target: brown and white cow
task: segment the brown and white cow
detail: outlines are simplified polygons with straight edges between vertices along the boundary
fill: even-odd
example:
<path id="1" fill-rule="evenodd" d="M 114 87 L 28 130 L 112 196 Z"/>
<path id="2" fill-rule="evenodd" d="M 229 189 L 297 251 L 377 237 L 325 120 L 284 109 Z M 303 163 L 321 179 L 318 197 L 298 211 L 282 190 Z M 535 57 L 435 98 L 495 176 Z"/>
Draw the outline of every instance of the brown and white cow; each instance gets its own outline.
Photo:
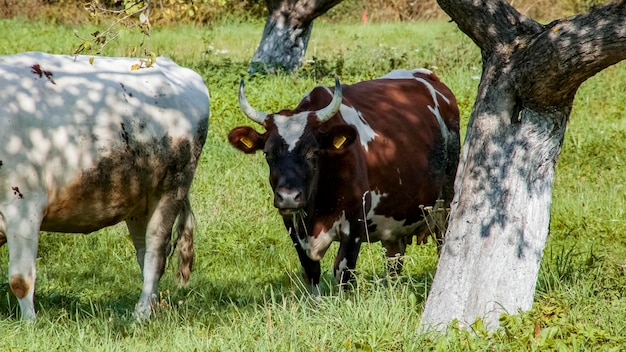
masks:
<path id="1" fill-rule="evenodd" d="M 335 277 L 342 284 L 350 280 L 363 241 L 381 241 L 389 257 L 403 256 L 407 244 L 416 236 L 418 244 L 424 242 L 429 234 L 421 206 L 431 206 L 442 197 L 447 207 L 451 200 L 460 147 L 459 130 L 459 113 L 454 94 L 431 72 L 424 69 L 396 70 L 378 79 L 342 86 L 336 77 L 335 87 L 316 87 L 292 110 L 283 110 L 273 114 L 263 113 L 252 107 L 245 97 L 243 79 L 240 84 L 239 99 L 241 108 L 248 117 L 265 128 L 265 133 L 260 133 L 247 126 L 236 127 L 228 133 L 229 143 L 245 153 L 264 152 L 269 166 L 269 180 L 274 193 L 274 205 L 279 211 L 298 253 L 306 279 L 317 289 L 320 277 L 320 260 L 334 240 L 340 243 L 334 266 Z"/>
<path id="2" fill-rule="evenodd" d="M 188 193 L 207 134 L 209 114 L 209 94 L 202 77 L 190 70 L 179 66 L 167 58 L 159 58 L 149 67 L 134 69 L 139 59 L 54 55 L 33 52 L 0 57 L 0 185 L 0 245 L 8 242 L 9 260 L 9 285 L 19 302 L 23 319 L 35 319 L 34 298 L 39 231 L 78 233 L 89 233 L 125 220 L 137 254 L 137 259 L 143 274 L 143 288 L 134 312 L 138 319 L 149 317 L 171 247 L 172 229 L 177 218 L 179 262 L 179 283 L 184 284 L 188 281 L 193 261 L 193 238 L 194 218 L 189 202 Z"/>

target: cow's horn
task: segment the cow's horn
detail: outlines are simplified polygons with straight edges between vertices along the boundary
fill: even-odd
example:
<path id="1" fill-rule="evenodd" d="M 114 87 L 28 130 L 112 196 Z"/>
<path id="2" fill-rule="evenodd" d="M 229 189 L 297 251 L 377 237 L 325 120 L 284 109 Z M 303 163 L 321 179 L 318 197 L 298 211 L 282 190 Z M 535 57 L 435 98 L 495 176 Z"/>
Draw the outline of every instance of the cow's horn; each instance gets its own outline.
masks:
<path id="1" fill-rule="evenodd" d="M 338 112 L 340 108 L 342 101 L 342 88 L 339 79 L 337 75 L 335 75 L 335 88 L 333 98 L 329 105 L 325 108 L 321 109 L 316 112 L 317 118 L 319 122 L 324 122 L 328 120 Z"/>
<path id="2" fill-rule="evenodd" d="M 259 124 L 264 125 L 265 120 L 268 114 L 257 110 L 250 105 L 245 96 L 244 89 L 244 82 L 243 78 L 240 82 L 239 91 L 239 104 L 241 109 L 245 115 L 255 122 Z"/>

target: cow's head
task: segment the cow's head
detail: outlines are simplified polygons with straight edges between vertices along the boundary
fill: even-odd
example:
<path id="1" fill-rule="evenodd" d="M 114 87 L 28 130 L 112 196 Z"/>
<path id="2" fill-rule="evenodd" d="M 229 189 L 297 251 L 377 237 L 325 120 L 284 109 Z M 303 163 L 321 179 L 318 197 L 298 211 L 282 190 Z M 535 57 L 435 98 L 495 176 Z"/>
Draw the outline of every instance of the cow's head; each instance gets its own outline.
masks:
<path id="1" fill-rule="evenodd" d="M 285 110 L 272 114 L 265 113 L 257 110 L 248 103 L 244 93 L 244 81 L 241 81 L 239 91 L 239 104 L 245 115 L 265 128 L 265 133 L 260 133 L 247 126 L 236 127 L 228 133 L 229 142 L 236 148 L 246 153 L 252 153 L 263 149 L 270 171 L 269 178 L 274 194 L 274 205 L 285 219 L 296 214 L 312 214 L 317 190 L 320 171 L 324 172 L 329 167 L 325 161 L 330 157 L 345 152 L 358 136 L 355 128 L 334 117 L 338 114 L 342 103 L 342 88 L 337 77 L 335 80 L 335 86 L 331 102 L 328 88 L 318 88 L 302 101 L 295 110 Z"/>

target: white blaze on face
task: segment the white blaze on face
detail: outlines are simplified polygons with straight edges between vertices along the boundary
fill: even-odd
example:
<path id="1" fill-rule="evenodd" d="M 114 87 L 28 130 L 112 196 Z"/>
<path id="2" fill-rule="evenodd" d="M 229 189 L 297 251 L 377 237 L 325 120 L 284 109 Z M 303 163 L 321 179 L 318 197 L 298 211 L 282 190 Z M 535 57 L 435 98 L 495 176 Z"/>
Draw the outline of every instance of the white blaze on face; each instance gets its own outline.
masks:
<path id="1" fill-rule="evenodd" d="M 416 77 L 413 75 L 417 73 L 429 75 L 433 73 L 426 69 L 416 69 L 412 70 L 395 70 L 381 77 L 385 79 L 414 79 L 426 86 L 430 93 L 435 106 L 428 106 L 429 110 L 435 115 L 439 123 L 442 135 L 445 141 L 448 141 L 449 131 L 441 116 L 438 97 L 439 95 L 448 104 L 450 103 L 449 99 L 443 94 L 435 89 L 430 82 L 422 78 Z"/>
<path id="2" fill-rule="evenodd" d="M 367 214 L 367 220 L 371 221 L 372 224 L 376 226 L 375 230 L 369 234 L 371 237 L 382 240 L 395 240 L 401 237 L 407 236 L 413 233 L 417 227 L 422 223 L 418 222 L 409 225 L 405 225 L 405 219 L 397 220 L 395 218 L 376 214 L 376 209 L 382 198 L 387 196 L 386 192 L 381 194 L 375 191 L 371 191 L 371 207 Z"/>
<path id="3" fill-rule="evenodd" d="M 280 115 L 274 115 L 274 122 L 278 130 L 279 135 L 283 138 L 288 147 L 288 151 L 292 151 L 303 134 L 307 123 L 307 117 L 310 112 L 303 112 L 290 116 L 291 117 Z"/>
<path id="4" fill-rule="evenodd" d="M 360 142 L 364 149 L 368 152 L 368 143 L 375 139 L 377 134 L 370 126 L 365 120 L 362 116 L 362 114 L 353 107 L 342 104 L 340 107 L 340 112 L 342 117 L 345 122 L 353 126 L 357 129 L 359 136 Z M 328 93 L 332 96 L 333 94 L 329 88 L 325 87 Z"/>
<path id="5" fill-rule="evenodd" d="M 345 210 L 339 219 L 338 218 L 327 231 L 321 231 L 316 237 L 308 236 L 304 241 L 299 238 L 298 239 L 302 247 L 307 253 L 310 259 L 318 261 L 321 260 L 333 241 L 339 238 L 341 234 L 348 236 L 350 232 L 349 223 L 345 216 Z"/>

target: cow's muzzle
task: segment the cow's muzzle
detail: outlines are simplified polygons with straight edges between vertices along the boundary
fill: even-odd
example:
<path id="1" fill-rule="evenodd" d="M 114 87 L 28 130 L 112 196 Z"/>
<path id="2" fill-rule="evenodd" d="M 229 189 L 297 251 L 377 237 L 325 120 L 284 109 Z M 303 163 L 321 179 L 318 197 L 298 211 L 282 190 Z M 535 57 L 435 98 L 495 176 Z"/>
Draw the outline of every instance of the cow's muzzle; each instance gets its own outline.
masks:
<path id="1" fill-rule="evenodd" d="M 283 215 L 289 215 L 296 211 L 297 211 L 305 207 L 305 198 L 302 192 L 296 189 L 280 188 L 275 191 L 274 205 L 279 211 Z"/>

